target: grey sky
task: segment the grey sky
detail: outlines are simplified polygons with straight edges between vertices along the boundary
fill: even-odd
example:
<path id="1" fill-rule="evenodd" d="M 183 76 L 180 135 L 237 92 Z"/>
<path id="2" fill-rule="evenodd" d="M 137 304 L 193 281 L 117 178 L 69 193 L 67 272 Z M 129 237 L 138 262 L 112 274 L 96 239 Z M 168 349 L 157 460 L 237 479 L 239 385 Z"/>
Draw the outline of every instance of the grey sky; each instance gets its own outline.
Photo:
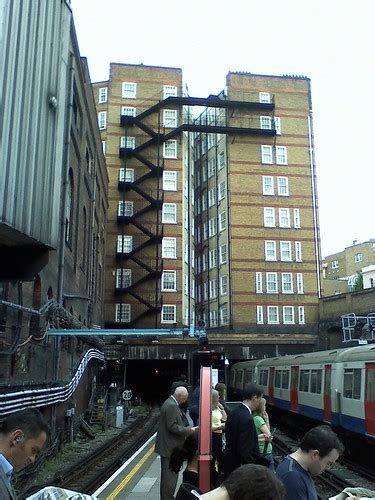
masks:
<path id="1" fill-rule="evenodd" d="M 375 219 L 374 215 L 375 193 L 374 156 L 372 149 L 375 139 L 372 128 L 375 117 L 375 71 L 374 62 L 375 0 L 187 0 L 138 0 L 134 2 L 123 0 L 72 0 L 74 17 L 81 54 L 87 57 L 92 81 L 108 80 L 109 62 L 181 67 L 190 95 L 203 96 L 223 90 L 227 71 L 244 71 L 260 74 L 302 74 L 311 78 L 313 103 L 322 250 L 323 256 L 339 251 L 356 239 L 363 242 L 375 236 Z"/>

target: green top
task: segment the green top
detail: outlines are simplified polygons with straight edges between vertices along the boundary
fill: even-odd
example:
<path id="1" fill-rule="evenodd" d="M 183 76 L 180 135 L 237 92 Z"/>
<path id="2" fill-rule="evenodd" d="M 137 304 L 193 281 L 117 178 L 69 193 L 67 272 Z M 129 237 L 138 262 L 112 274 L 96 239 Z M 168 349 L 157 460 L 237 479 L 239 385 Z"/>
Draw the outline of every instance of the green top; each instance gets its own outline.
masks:
<path id="1" fill-rule="evenodd" d="M 258 436 L 259 434 L 263 434 L 261 430 L 259 429 L 266 423 L 263 417 L 256 415 L 258 416 L 253 416 L 253 419 Z M 262 454 L 264 450 L 265 442 L 263 441 L 259 441 L 259 450 L 261 454 Z M 266 454 L 272 453 L 272 446 L 271 442 L 269 442 L 267 448 Z"/>

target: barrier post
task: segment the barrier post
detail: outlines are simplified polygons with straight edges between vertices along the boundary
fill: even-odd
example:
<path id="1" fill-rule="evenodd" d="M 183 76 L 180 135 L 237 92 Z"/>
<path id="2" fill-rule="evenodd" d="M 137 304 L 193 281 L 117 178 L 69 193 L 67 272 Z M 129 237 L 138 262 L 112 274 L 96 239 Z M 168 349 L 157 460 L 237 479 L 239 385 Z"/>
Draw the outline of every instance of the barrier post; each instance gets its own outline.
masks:
<path id="1" fill-rule="evenodd" d="M 198 460 L 199 468 L 199 487 L 204 493 L 210 490 L 211 486 L 211 415 L 211 388 L 212 374 L 211 367 L 201 367 L 200 388 L 199 428 L 199 456 Z"/>

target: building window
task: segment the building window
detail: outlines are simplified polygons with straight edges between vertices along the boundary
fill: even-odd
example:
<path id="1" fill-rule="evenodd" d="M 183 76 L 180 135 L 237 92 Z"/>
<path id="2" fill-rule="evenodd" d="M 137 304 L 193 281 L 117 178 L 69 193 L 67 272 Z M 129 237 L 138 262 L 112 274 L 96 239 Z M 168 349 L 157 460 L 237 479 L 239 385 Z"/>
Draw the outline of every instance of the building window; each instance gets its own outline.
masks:
<path id="1" fill-rule="evenodd" d="M 217 311 L 210 310 L 209 316 L 210 320 L 210 327 L 217 327 L 218 315 Z"/>
<path id="2" fill-rule="evenodd" d="M 120 147 L 122 148 L 131 149 L 135 149 L 135 137 L 131 136 L 122 136 L 120 139 Z"/>
<path id="3" fill-rule="evenodd" d="M 166 158 L 176 159 L 177 157 L 177 141 L 175 140 L 168 140 L 164 142 L 163 147 L 163 157 Z"/>
<path id="4" fill-rule="evenodd" d="M 294 324 L 294 307 L 292 306 L 283 306 L 283 323 L 286 324 Z"/>
<path id="5" fill-rule="evenodd" d="M 299 324 L 305 324 L 305 315 L 304 306 L 298 306 L 298 320 Z"/>
<path id="6" fill-rule="evenodd" d="M 274 125 L 276 132 L 277 135 L 281 135 L 281 121 L 280 117 L 274 117 Z"/>
<path id="7" fill-rule="evenodd" d="M 105 111 L 103 111 L 98 113 L 98 125 L 100 130 L 102 130 L 106 129 L 107 116 L 107 112 Z"/>
<path id="8" fill-rule="evenodd" d="M 333 260 L 331 265 L 332 269 L 338 269 L 338 260 Z"/>
<path id="9" fill-rule="evenodd" d="M 163 203 L 162 212 L 162 221 L 163 223 L 176 224 L 177 222 L 177 205 L 174 203 Z"/>
<path id="10" fill-rule="evenodd" d="M 218 158 L 218 168 L 219 170 L 223 168 L 225 165 L 225 155 L 224 151 L 223 151 L 219 153 Z"/>
<path id="11" fill-rule="evenodd" d="M 272 146 L 266 145 L 262 145 L 261 148 L 261 160 L 262 164 L 271 164 L 273 163 L 272 152 Z"/>
<path id="12" fill-rule="evenodd" d="M 292 294 L 293 292 L 293 284 L 292 273 L 282 273 L 281 277 L 282 279 L 282 293 L 288 294 Z"/>
<path id="13" fill-rule="evenodd" d="M 124 216 L 131 217 L 133 214 L 133 201 L 119 201 L 118 206 L 118 216 Z"/>
<path id="14" fill-rule="evenodd" d="M 116 287 L 117 289 L 126 288 L 130 287 L 132 283 L 132 270 L 130 269 L 116 269 Z"/>
<path id="15" fill-rule="evenodd" d="M 176 271 L 164 271 L 162 274 L 162 284 L 161 291 L 176 291 Z"/>
<path id="16" fill-rule="evenodd" d="M 267 306 L 267 322 L 270 324 L 278 324 L 279 322 L 278 306 Z"/>
<path id="17" fill-rule="evenodd" d="M 227 261 L 227 245 L 225 244 L 221 245 L 220 244 L 219 251 L 219 256 L 220 264 L 225 264 Z"/>
<path id="18" fill-rule="evenodd" d="M 357 263 L 362 262 L 362 254 L 360 253 L 356 253 L 358 254 L 355 254 L 354 258 L 354 262 Z"/>
<path id="19" fill-rule="evenodd" d="M 216 267 L 216 249 L 214 249 L 209 251 L 209 268 L 211 269 Z"/>
<path id="20" fill-rule="evenodd" d="M 210 178 L 215 175 L 216 169 L 215 159 L 210 159 L 208 163 L 208 178 Z"/>
<path id="21" fill-rule="evenodd" d="M 262 129 L 271 130 L 272 128 L 272 120 L 270 116 L 260 116 L 260 128 Z"/>
<path id="22" fill-rule="evenodd" d="M 296 274 L 297 292 L 299 294 L 303 294 L 304 292 L 303 274 L 302 273 L 298 273 Z"/>
<path id="23" fill-rule="evenodd" d="M 177 86 L 165 85 L 163 85 L 163 99 L 165 99 L 169 97 L 177 97 Z"/>
<path id="24" fill-rule="evenodd" d="M 131 305 L 129 304 L 116 304 L 116 310 L 115 321 L 121 323 L 127 323 L 131 321 Z"/>
<path id="25" fill-rule="evenodd" d="M 257 324 L 262 324 L 264 323 L 263 310 L 263 306 L 256 306 L 256 320 Z"/>
<path id="26" fill-rule="evenodd" d="M 176 171 L 172 171 L 164 170 L 163 173 L 163 190 L 168 191 L 177 191 L 177 173 Z"/>
<path id="27" fill-rule="evenodd" d="M 292 261 L 291 242 L 289 241 L 281 241 L 280 244 L 280 260 L 283 261 Z"/>
<path id="28" fill-rule="evenodd" d="M 167 128 L 173 128 L 177 127 L 177 110 L 172 110 L 167 109 L 163 110 L 163 126 Z"/>
<path id="29" fill-rule="evenodd" d="M 295 243 L 295 258 L 296 262 L 302 262 L 302 249 L 301 242 L 297 241 Z"/>
<path id="30" fill-rule="evenodd" d="M 73 172 L 71 168 L 69 171 L 69 177 L 67 191 L 65 213 L 65 240 L 67 243 L 71 243 L 72 231 L 72 226 L 74 206 L 74 183 Z"/>
<path id="31" fill-rule="evenodd" d="M 226 226 L 226 214 L 225 212 L 221 212 L 219 215 L 219 230 L 220 232 L 224 230 L 225 230 Z"/>
<path id="32" fill-rule="evenodd" d="M 134 169 L 122 168 L 119 171 L 119 181 L 122 182 L 134 182 Z"/>
<path id="33" fill-rule="evenodd" d="M 130 253 L 133 249 L 133 236 L 123 235 L 118 235 L 117 240 L 117 253 Z"/>
<path id="34" fill-rule="evenodd" d="M 228 325 L 229 319 L 228 312 L 228 308 L 226 307 L 221 307 L 220 312 L 220 319 L 221 325 Z"/>
<path id="35" fill-rule="evenodd" d="M 106 154 L 106 141 L 101 141 L 102 146 L 102 150 L 104 157 Z"/>
<path id="36" fill-rule="evenodd" d="M 274 186 L 273 177 L 271 176 L 264 176 L 262 177 L 263 185 L 263 195 L 274 195 Z"/>
<path id="37" fill-rule="evenodd" d="M 176 305 L 163 305 L 162 307 L 161 322 L 164 323 L 175 323 L 176 321 Z"/>
<path id="38" fill-rule="evenodd" d="M 263 272 L 256 272 L 255 286 L 256 292 L 257 293 L 263 293 L 262 273 Z"/>
<path id="39" fill-rule="evenodd" d="M 133 82 L 122 82 L 122 98 L 136 98 L 137 86 L 137 84 Z"/>
<path id="40" fill-rule="evenodd" d="M 275 209 L 270 207 L 265 207 L 264 210 L 264 227 L 275 227 Z"/>
<path id="41" fill-rule="evenodd" d="M 300 214 L 300 209 L 298 208 L 294 208 L 293 211 L 294 224 L 294 228 L 299 228 L 301 227 Z"/>
<path id="42" fill-rule="evenodd" d="M 278 293 L 277 273 L 271 272 L 267 272 L 266 275 L 266 289 L 267 293 Z"/>
<path id="43" fill-rule="evenodd" d="M 278 195 L 281 196 L 289 196 L 289 191 L 288 178 L 286 177 L 277 177 L 278 189 Z"/>
<path id="44" fill-rule="evenodd" d="M 226 275 L 220 277 L 220 293 L 222 296 L 227 295 L 228 291 L 228 276 Z"/>
<path id="45" fill-rule="evenodd" d="M 216 198 L 215 194 L 216 194 L 215 188 L 213 188 L 208 191 L 208 206 L 211 207 L 215 205 L 216 203 Z"/>
<path id="46" fill-rule="evenodd" d="M 225 188 L 226 184 L 225 181 L 223 181 L 219 183 L 218 188 L 218 199 L 219 201 L 225 198 Z"/>
<path id="47" fill-rule="evenodd" d="M 271 97 L 270 93 L 266 92 L 259 92 L 259 102 L 262 103 L 271 103 Z"/>
<path id="48" fill-rule="evenodd" d="M 217 296 L 217 283 L 216 279 L 209 281 L 209 285 L 210 299 L 216 298 Z"/>
<path id="49" fill-rule="evenodd" d="M 104 88 L 99 88 L 99 101 L 98 99 L 99 104 L 108 102 L 107 101 L 108 91 L 107 87 L 102 87 Z"/>
<path id="50" fill-rule="evenodd" d="M 130 106 L 122 106 L 121 109 L 121 115 L 124 116 L 131 116 L 135 117 L 136 115 L 136 107 Z"/>
<path id="51" fill-rule="evenodd" d="M 290 212 L 289 208 L 279 208 L 279 227 L 282 228 L 290 228 Z"/>
<path id="52" fill-rule="evenodd" d="M 216 235 L 217 231 L 217 220 L 215 216 L 214 218 L 210 219 L 209 220 L 209 225 L 208 223 L 209 231 L 209 237 Z"/>
<path id="53" fill-rule="evenodd" d="M 288 164 L 287 153 L 287 147 L 285 146 L 276 146 L 276 164 L 281 165 L 286 165 Z"/>
<path id="54" fill-rule="evenodd" d="M 176 247 L 176 238 L 172 237 L 163 237 L 162 242 L 162 258 L 170 258 L 175 259 L 177 258 Z"/>
<path id="55" fill-rule="evenodd" d="M 275 261 L 277 260 L 276 249 L 276 241 L 265 240 L 265 260 L 268 261 Z"/>

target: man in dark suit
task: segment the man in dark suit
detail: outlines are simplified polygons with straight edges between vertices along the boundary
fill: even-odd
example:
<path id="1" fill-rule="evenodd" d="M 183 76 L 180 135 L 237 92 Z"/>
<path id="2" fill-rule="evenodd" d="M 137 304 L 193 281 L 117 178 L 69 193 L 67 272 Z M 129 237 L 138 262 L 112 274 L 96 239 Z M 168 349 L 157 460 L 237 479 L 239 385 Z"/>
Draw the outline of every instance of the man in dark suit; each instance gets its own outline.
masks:
<path id="1" fill-rule="evenodd" d="M 243 401 L 234 409 L 233 409 L 228 417 L 225 430 L 226 440 L 226 446 L 224 464 L 225 476 L 229 475 L 233 470 L 245 464 L 252 463 L 260 463 L 262 458 L 259 454 L 258 438 L 252 415 L 252 411 L 256 410 L 260 404 L 263 393 L 260 388 L 252 384 L 247 384 L 243 391 Z"/>
<path id="2" fill-rule="evenodd" d="M 30 408 L 15 413 L 7 417 L 2 423 L 0 429 L 0 500 L 12 500 L 17 498 L 12 485 L 12 477 L 13 471 L 18 471 L 30 464 L 35 462 L 36 457 L 43 447 L 47 439 L 49 432 L 49 427 L 42 415 L 36 408 Z"/>
<path id="3" fill-rule="evenodd" d="M 195 428 L 185 426 L 181 412 L 180 405 L 187 401 L 188 395 L 188 390 L 181 386 L 176 388 L 174 392 L 163 404 L 161 408 L 157 435 L 156 439 L 155 450 L 161 457 L 161 467 L 160 500 L 173 500 L 178 478 L 178 474 L 169 468 L 169 461 L 173 448 L 177 446 L 182 445 L 186 437 L 190 434 L 195 431 Z"/>

